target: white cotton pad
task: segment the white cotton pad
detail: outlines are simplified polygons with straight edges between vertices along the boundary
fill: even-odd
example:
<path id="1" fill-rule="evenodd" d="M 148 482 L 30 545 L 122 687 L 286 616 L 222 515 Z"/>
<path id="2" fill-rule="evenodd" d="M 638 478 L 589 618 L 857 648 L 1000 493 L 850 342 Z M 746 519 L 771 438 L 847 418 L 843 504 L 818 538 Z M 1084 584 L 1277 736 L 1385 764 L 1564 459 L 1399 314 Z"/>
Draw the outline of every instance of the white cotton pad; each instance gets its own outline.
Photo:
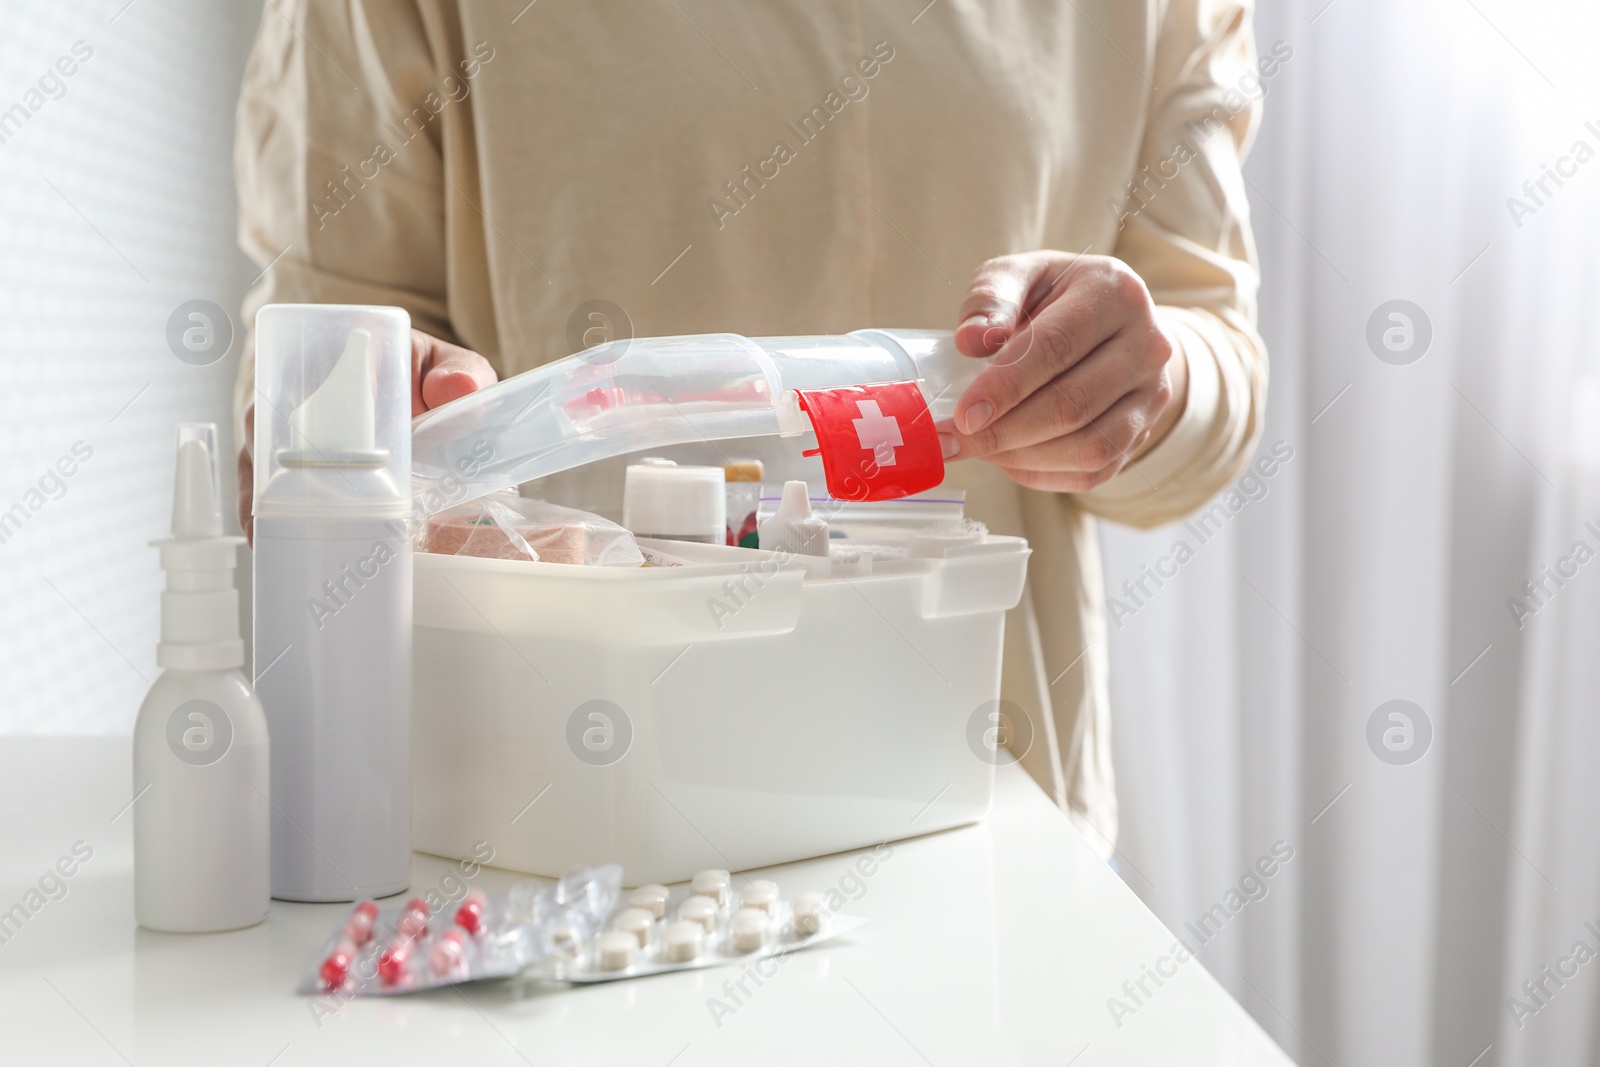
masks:
<path id="1" fill-rule="evenodd" d="M 697 922 L 705 933 L 711 933 L 714 929 L 719 908 L 716 901 L 706 896 L 693 896 L 685 900 L 679 908 L 678 915 L 679 920 Z"/>
<path id="2" fill-rule="evenodd" d="M 679 921 L 666 925 L 663 937 L 663 953 L 666 960 L 673 963 L 689 962 L 699 958 L 705 939 L 705 929 L 700 923 L 692 921 Z"/>

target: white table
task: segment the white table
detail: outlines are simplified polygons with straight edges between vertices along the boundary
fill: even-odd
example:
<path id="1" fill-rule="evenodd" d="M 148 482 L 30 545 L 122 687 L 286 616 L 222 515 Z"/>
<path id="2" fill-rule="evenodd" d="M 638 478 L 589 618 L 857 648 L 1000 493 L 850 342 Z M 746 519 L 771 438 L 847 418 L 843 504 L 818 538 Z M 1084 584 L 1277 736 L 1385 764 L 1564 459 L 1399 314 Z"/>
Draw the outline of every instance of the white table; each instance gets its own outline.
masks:
<path id="1" fill-rule="evenodd" d="M 1001 771 L 995 809 L 985 824 L 898 843 L 845 911 L 871 920 L 860 931 L 792 957 L 732 1015 L 714 1022 L 708 1002 L 735 971 L 715 969 L 583 987 L 523 982 L 489 983 L 404 997 L 360 999 L 321 1019 L 292 989 L 344 906 L 274 903 L 266 924 L 220 935 L 160 935 L 134 927 L 132 901 L 131 760 L 126 738 L 6 739 L 0 742 L 0 911 L 12 908 L 80 840 L 94 853 L 40 908 L 0 946 L 0 1059 L 7 1063 L 302 1065 L 327 1063 L 618 1064 L 658 1067 L 712 1064 L 1034 1065 L 1285 1065 L 1291 1062 L 1196 961 L 1185 962 L 1133 1015 L 1114 1022 L 1106 1001 L 1170 951 L 1175 939 L 1095 855 L 1018 767 Z M 771 869 L 787 894 L 836 886 L 860 856 L 844 854 Z M 412 889 L 434 886 L 451 864 L 417 854 Z M 518 876 L 486 868 L 473 882 L 493 893 Z"/>

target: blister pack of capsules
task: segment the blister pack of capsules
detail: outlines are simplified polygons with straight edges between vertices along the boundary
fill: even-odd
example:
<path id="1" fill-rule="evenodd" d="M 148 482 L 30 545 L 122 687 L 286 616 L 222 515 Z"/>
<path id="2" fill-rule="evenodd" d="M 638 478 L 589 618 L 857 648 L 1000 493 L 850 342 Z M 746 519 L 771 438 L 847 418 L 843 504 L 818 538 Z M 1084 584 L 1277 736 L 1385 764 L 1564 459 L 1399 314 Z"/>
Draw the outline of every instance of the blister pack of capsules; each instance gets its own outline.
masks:
<path id="1" fill-rule="evenodd" d="M 785 900 L 775 882 L 755 880 L 737 888 L 726 870 L 698 872 L 689 887 L 673 891 L 662 885 L 645 885 L 621 897 L 622 868 L 613 865 L 576 872 L 553 884 L 535 881 L 517 883 L 509 892 L 493 897 L 475 890 L 451 908 L 434 915 L 419 897 L 398 908 L 380 909 L 371 900 L 355 904 L 328 940 L 298 989 L 302 994 L 393 995 L 462 982 L 519 975 L 574 983 L 603 982 L 680 970 L 720 966 L 800 950 L 861 925 L 864 920 L 834 916 L 819 893 Z"/>
<path id="2" fill-rule="evenodd" d="M 514 884 L 508 892 L 491 897 L 477 889 L 435 914 L 420 896 L 399 907 L 381 909 L 371 900 L 354 905 L 329 938 L 297 990 L 302 994 L 393 995 L 466 981 L 513 975 L 554 952 L 573 951 L 603 930 L 607 918 L 615 911 L 623 879 L 620 865 L 582 870 L 553 883 L 530 880 Z"/>

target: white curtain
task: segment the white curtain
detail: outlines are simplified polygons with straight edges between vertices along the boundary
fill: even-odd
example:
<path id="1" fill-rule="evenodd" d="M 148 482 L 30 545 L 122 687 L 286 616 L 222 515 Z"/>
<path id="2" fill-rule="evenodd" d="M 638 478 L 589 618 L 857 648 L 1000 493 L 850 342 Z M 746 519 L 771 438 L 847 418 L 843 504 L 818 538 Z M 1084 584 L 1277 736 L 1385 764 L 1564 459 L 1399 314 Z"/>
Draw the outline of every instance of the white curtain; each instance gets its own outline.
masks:
<path id="1" fill-rule="evenodd" d="M 234 484 L 229 397 L 243 335 L 235 311 L 256 270 L 237 249 L 231 154 L 234 104 L 245 55 L 259 18 L 259 0 L 221 4 L 200 0 L 98 0 L 94 3 L 12 0 L 0 12 L 0 381 L 0 733 L 127 733 L 154 677 L 162 573 L 151 540 L 169 532 L 176 423 L 217 421 L 222 437 L 224 493 Z M 196 325 L 185 306 L 206 301 L 233 319 L 212 323 L 210 351 L 186 351 L 169 337 L 169 324 Z"/>
<path id="2" fill-rule="evenodd" d="M 1241 487 L 1219 534 L 1179 526 L 1143 533 L 1102 526 L 1108 592 L 1133 609 L 1113 625 L 1113 694 L 1124 878 L 1179 934 L 1220 903 L 1198 956 L 1302 1064 L 1477 1067 L 1600 1063 L 1600 962 L 1576 959 L 1576 941 L 1600 953 L 1600 344 L 1588 327 L 1600 281 L 1600 100 L 1592 55 L 1600 13 L 1591 0 L 1299 0 L 1262 6 L 1256 17 L 1261 49 L 1283 39 L 1295 54 L 1269 86 L 1265 123 L 1247 168 L 1264 275 L 1262 322 L 1274 364 L 1264 454 L 1291 455 Z M 1137 584 L 1181 539 L 1196 550 L 1174 579 Z M 1255 865 L 1277 845 L 1294 853 L 1266 879 Z"/>

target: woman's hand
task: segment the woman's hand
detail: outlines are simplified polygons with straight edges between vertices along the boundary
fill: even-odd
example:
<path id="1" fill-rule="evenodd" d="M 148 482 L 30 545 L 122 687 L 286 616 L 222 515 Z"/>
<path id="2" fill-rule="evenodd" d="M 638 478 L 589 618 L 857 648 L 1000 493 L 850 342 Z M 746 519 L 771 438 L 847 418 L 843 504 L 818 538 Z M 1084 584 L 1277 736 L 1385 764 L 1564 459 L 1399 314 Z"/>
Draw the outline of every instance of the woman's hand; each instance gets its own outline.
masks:
<path id="1" fill-rule="evenodd" d="M 940 427 L 946 458 L 983 458 L 1024 487 L 1055 492 L 1084 492 L 1103 483 L 1164 437 L 1182 414 L 1188 389 L 1185 359 L 1155 317 L 1155 306 L 1142 280 L 1124 263 L 1112 257 L 1041 251 L 993 258 L 977 268 L 962 306 L 955 344 L 968 357 L 997 356 L 959 400 L 952 427 Z"/>
<path id="2" fill-rule="evenodd" d="M 496 372 L 484 357 L 463 347 L 448 343 L 414 329 L 411 333 L 412 349 L 412 416 L 416 416 L 496 382 Z M 245 413 L 246 440 L 242 444 L 238 460 L 238 517 L 245 536 L 253 541 L 253 458 L 254 404 Z"/>

